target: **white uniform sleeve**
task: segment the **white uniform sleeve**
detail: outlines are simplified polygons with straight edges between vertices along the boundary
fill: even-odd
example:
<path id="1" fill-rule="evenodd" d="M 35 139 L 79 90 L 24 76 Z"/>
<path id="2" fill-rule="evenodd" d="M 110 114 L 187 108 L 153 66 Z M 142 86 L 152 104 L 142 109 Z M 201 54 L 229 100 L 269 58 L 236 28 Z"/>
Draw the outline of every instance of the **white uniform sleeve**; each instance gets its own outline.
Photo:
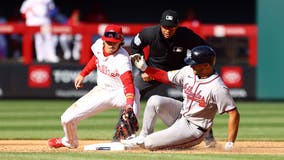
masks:
<path id="1" fill-rule="evenodd" d="M 225 112 L 232 110 L 236 108 L 236 105 L 229 91 L 229 88 L 225 87 L 227 86 L 220 86 L 215 88 L 215 98 L 217 105 L 219 114 L 223 114 Z"/>

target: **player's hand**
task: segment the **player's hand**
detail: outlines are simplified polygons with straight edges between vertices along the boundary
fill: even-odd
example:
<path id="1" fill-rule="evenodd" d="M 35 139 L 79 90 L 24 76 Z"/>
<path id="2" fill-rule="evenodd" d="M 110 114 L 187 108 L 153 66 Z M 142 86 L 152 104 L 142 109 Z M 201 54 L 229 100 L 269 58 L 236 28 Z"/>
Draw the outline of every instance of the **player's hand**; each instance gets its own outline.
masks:
<path id="1" fill-rule="evenodd" d="M 136 67 L 142 71 L 145 71 L 148 66 L 147 65 L 145 61 L 144 56 L 140 56 L 142 57 L 138 60 L 135 60 L 134 63 Z"/>
<path id="2" fill-rule="evenodd" d="M 74 85 L 76 89 L 82 88 L 83 87 L 83 83 L 84 77 L 80 75 L 78 75 L 75 80 Z"/>
<path id="3" fill-rule="evenodd" d="M 131 109 L 134 107 L 130 104 L 126 104 L 124 108 L 126 109 L 124 110 Z"/>
<path id="4" fill-rule="evenodd" d="M 232 142 L 226 142 L 224 148 L 225 150 L 229 150 L 233 149 L 234 145 L 234 143 Z"/>
<path id="5" fill-rule="evenodd" d="M 142 73 L 141 76 L 141 78 L 144 80 L 142 81 L 148 82 L 154 80 L 153 78 L 146 73 Z"/>
<path id="6" fill-rule="evenodd" d="M 130 55 L 131 60 L 134 64 L 135 61 L 139 61 L 141 59 L 141 55 L 137 53 Z"/>

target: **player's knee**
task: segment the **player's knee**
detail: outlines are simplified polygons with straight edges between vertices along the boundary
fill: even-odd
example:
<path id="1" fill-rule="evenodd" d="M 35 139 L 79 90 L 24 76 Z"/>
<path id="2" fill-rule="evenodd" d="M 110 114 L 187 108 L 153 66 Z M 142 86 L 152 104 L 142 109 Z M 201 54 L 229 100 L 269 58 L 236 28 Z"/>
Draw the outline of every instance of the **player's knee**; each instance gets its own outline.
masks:
<path id="1" fill-rule="evenodd" d="M 62 115 L 61 118 L 61 123 L 62 125 L 67 124 L 69 120 L 68 120 L 66 116 Z"/>
<path id="2" fill-rule="evenodd" d="M 159 105 L 161 101 L 160 100 L 161 96 L 157 95 L 154 95 L 152 96 L 148 99 L 147 104 L 152 105 Z"/>
<path id="3" fill-rule="evenodd" d="M 73 123 L 74 120 L 75 119 L 70 116 L 67 116 L 67 114 L 63 114 L 61 117 L 61 124 L 64 125 L 71 123 Z"/>
<path id="4" fill-rule="evenodd" d="M 154 95 L 152 96 L 148 99 L 147 104 L 147 105 L 145 106 L 154 108 L 154 110 L 156 110 L 158 112 L 162 102 L 161 98 L 162 97 L 158 95 Z"/>

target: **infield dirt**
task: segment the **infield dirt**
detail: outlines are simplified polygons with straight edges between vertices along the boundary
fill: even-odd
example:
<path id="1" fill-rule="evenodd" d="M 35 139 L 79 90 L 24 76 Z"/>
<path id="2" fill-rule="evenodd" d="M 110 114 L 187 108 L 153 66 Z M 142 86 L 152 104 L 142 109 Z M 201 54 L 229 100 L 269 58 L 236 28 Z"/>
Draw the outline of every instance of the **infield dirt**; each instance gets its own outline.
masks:
<path id="1" fill-rule="evenodd" d="M 188 149 L 178 150 L 165 150 L 153 151 L 159 153 L 177 153 L 203 154 L 201 153 L 208 154 L 265 154 L 284 154 L 284 142 L 258 141 L 240 141 L 236 142 L 233 150 L 229 151 L 225 151 L 223 148 L 225 142 L 218 141 L 215 148 L 204 148 L 204 142 L 194 147 Z M 47 140 L 0 140 L 0 152 L 106 152 L 104 151 L 84 151 L 83 149 L 84 145 L 99 143 L 109 142 L 110 141 L 84 140 L 79 141 L 80 145 L 77 149 L 60 148 L 56 149 L 54 148 L 50 148 L 47 144 Z M 134 149 L 122 151 L 125 152 L 154 152 L 145 149 L 139 148 Z M 112 152 L 117 152 L 116 150 Z"/>

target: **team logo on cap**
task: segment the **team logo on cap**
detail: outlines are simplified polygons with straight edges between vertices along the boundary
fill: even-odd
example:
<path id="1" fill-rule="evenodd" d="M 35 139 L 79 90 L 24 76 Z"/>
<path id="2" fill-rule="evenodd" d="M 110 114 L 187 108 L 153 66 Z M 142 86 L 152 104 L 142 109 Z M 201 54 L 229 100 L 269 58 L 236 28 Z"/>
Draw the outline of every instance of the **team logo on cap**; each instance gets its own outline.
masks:
<path id="1" fill-rule="evenodd" d="M 168 15 L 164 18 L 167 20 L 171 21 L 175 18 L 172 16 Z"/>
<path id="2" fill-rule="evenodd" d="M 186 57 L 191 59 L 192 57 L 192 53 L 190 49 L 189 50 L 188 48 Z"/>

